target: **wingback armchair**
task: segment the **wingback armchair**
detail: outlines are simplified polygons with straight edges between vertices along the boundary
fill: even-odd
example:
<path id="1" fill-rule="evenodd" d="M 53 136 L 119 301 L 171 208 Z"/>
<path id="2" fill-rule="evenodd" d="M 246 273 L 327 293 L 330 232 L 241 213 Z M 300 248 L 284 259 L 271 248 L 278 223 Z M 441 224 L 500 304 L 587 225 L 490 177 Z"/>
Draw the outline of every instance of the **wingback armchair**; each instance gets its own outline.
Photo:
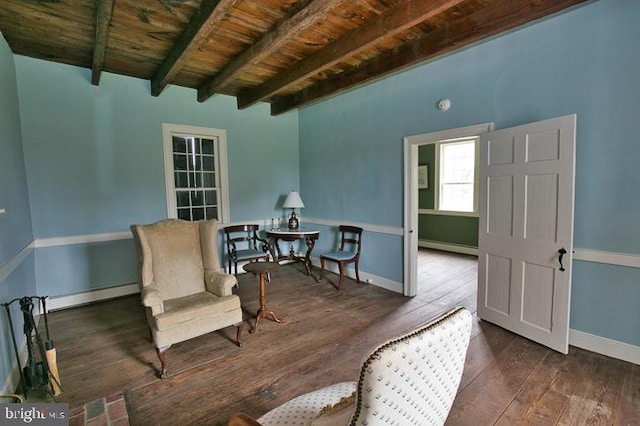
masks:
<path id="1" fill-rule="evenodd" d="M 147 225 L 132 225 L 131 229 L 137 245 L 139 281 L 142 303 L 146 307 L 147 317 L 152 339 L 161 363 L 160 378 L 167 376 L 166 350 L 173 344 L 233 325 L 237 327 L 236 342 L 241 347 L 242 313 L 239 297 L 231 292 L 237 281 L 235 276 L 221 272 L 217 247 L 217 220 L 191 222 L 177 219 L 168 219 Z"/>
<path id="2" fill-rule="evenodd" d="M 424 326 L 379 345 L 363 360 L 357 381 L 338 383 L 297 397 L 275 408 L 257 419 L 243 413 L 234 414 L 229 421 L 228 426 L 251 426 L 298 425 L 302 426 L 339 425 L 443 425 L 453 404 L 462 375 L 472 326 L 471 313 L 464 308 L 457 308 L 441 316 Z"/>

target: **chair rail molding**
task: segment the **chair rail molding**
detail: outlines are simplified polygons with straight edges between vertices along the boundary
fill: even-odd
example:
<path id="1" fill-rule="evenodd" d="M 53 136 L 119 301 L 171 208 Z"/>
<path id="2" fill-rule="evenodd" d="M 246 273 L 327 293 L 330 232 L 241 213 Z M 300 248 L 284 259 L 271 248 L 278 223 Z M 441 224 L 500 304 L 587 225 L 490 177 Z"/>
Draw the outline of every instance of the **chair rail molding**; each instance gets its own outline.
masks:
<path id="1" fill-rule="evenodd" d="M 91 243 L 115 241 L 120 240 L 133 239 L 130 229 L 125 231 L 121 231 L 105 233 L 88 234 L 45 238 L 38 238 L 33 241 L 31 245 L 35 248 L 38 248 Z M 219 230 L 227 226 L 246 224 L 260 224 L 260 226 L 265 226 L 266 221 L 262 219 L 251 221 L 227 222 L 225 223 L 219 221 L 218 226 Z"/>
<path id="2" fill-rule="evenodd" d="M 34 247 L 39 248 L 79 244 L 114 241 L 121 240 L 132 239 L 133 237 L 130 231 L 106 233 L 81 235 L 43 238 L 34 240 Z"/>
<path id="3" fill-rule="evenodd" d="M 366 231 L 392 235 L 403 236 L 405 230 L 401 227 L 396 227 L 372 224 L 356 222 L 343 221 L 327 219 L 323 219 L 306 217 L 307 218 L 302 218 L 301 223 L 311 223 L 319 225 L 337 227 L 340 225 L 345 225 L 354 226 L 362 228 Z"/>
<path id="4" fill-rule="evenodd" d="M 577 260 L 591 262 L 602 263 L 621 266 L 640 268 L 640 254 L 621 253 L 580 248 L 574 248 L 573 260 Z"/>
<path id="5" fill-rule="evenodd" d="M 10 259 L 4 264 L 0 265 L 0 284 L 17 268 L 32 251 L 34 247 L 34 240 L 24 247 Z"/>

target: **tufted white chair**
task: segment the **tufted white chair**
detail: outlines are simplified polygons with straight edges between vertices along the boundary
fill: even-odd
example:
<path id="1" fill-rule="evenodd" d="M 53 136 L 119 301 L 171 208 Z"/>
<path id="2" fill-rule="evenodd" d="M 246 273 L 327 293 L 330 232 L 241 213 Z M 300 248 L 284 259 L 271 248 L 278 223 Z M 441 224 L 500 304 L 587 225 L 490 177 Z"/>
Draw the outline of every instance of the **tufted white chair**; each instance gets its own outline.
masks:
<path id="1" fill-rule="evenodd" d="M 243 413 L 234 414 L 229 421 L 229 426 L 248 425 L 254 426 L 293 425 L 443 425 L 453 404 L 462 375 L 471 329 L 471 314 L 465 308 L 457 308 L 439 317 L 428 324 L 409 333 L 393 339 L 377 347 L 364 359 L 357 382 L 339 383 L 298 397 L 272 410 L 256 420 Z"/>

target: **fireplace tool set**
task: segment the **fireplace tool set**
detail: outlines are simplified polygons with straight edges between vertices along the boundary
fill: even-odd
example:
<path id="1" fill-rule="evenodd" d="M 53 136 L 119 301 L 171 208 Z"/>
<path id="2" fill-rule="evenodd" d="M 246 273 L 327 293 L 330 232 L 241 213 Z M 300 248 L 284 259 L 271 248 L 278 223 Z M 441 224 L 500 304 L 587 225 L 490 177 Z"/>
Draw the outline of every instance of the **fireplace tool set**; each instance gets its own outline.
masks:
<path id="1" fill-rule="evenodd" d="M 7 313 L 15 354 L 19 368 L 23 392 L 26 398 L 32 390 L 44 388 L 54 399 L 62 393 L 56 358 L 56 352 L 53 342 L 50 338 L 46 306 L 46 300 L 48 296 L 24 296 L 3 304 Z M 23 330 L 26 338 L 27 354 L 26 366 L 21 367 L 19 352 L 14 330 L 10 307 L 17 302 L 19 303 L 24 322 Z M 47 339 L 43 341 L 42 337 L 37 327 L 34 317 L 34 302 L 39 303 L 40 311 L 44 317 L 44 322 Z"/>

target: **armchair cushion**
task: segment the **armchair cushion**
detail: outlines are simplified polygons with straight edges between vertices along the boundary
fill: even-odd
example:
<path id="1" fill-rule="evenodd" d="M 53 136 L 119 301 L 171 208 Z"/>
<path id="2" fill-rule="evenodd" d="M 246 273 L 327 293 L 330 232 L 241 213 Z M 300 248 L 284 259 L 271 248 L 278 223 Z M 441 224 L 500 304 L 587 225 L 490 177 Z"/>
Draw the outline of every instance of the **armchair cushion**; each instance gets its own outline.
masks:
<path id="1" fill-rule="evenodd" d="M 199 292 L 204 290 L 204 276 L 203 257 L 201 252 L 199 226 L 194 226 L 189 222 L 184 222 L 166 220 L 150 225 L 146 225 L 145 237 L 142 242 L 147 246 L 145 251 L 149 258 L 143 259 L 150 264 L 151 276 L 145 277 L 142 284 L 144 286 L 151 282 L 161 289 L 164 300 L 180 297 Z"/>
<path id="2" fill-rule="evenodd" d="M 319 415 L 309 424 L 313 426 L 344 426 L 348 423 L 355 409 L 355 404 L 356 390 L 350 396 L 341 398 L 339 402 L 325 407 L 321 410 Z"/>
<path id="3" fill-rule="evenodd" d="M 347 423 L 353 411 L 353 405 L 348 408 L 334 412 L 335 416 L 321 416 L 320 413 L 325 407 L 334 405 L 340 402 L 342 398 L 348 398 L 356 389 L 356 382 L 342 382 L 299 396 L 272 410 L 258 419 L 259 423 L 264 426 L 271 425 L 279 425 L 283 424 L 304 426 L 311 425 L 315 425 L 316 421 L 321 422 L 329 420 L 336 421 L 343 425 Z M 340 419 L 346 416 L 346 420 L 340 423 Z M 317 423 L 327 425 L 332 423 Z"/>
<path id="4" fill-rule="evenodd" d="M 201 292 L 194 294 L 164 301 L 164 312 L 154 316 L 153 320 L 155 328 L 159 331 L 166 331 L 172 328 L 184 326 L 190 322 L 202 322 L 206 317 L 208 322 L 212 319 L 218 318 L 228 325 L 230 321 L 237 322 L 236 313 L 240 308 L 240 299 L 235 295 L 220 297 L 208 292 Z"/>

